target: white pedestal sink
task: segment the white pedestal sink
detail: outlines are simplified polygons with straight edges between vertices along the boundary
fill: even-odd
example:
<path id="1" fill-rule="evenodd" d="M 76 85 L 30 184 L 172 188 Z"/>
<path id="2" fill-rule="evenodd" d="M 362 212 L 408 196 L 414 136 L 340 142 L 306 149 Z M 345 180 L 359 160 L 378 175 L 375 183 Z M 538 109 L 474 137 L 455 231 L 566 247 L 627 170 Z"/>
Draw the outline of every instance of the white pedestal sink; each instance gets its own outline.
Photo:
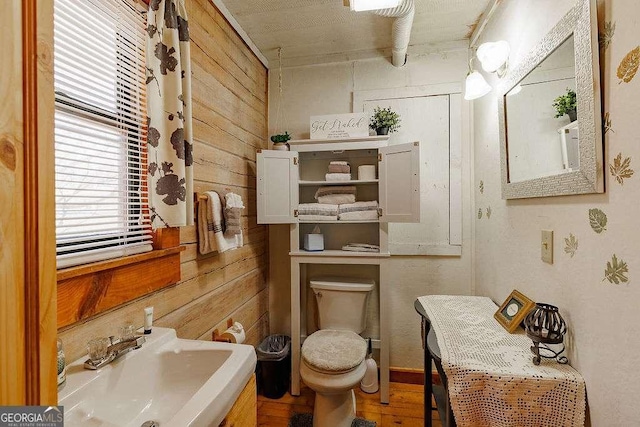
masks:
<path id="1" fill-rule="evenodd" d="M 59 404 L 64 406 L 65 426 L 101 426 L 138 427 L 153 419 L 160 427 L 171 426 L 181 427 L 192 426 L 219 426 L 255 370 L 256 356 L 253 346 L 202 341 L 178 339 L 174 329 L 154 327 L 152 334 L 146 335 L 147 341 L 140 349 L 129 352 L 105 367 L 92 371 L 82 368 L 86 357 L 81 358 L 68 366 L 67 380 L 59 392 Z"/>

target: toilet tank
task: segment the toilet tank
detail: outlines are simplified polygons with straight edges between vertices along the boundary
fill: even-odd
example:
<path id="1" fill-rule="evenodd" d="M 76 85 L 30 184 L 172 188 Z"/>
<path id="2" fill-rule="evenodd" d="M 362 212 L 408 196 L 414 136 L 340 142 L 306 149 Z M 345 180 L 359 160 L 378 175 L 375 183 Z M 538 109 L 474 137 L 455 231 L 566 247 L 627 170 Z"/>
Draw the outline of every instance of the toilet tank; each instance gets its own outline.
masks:
<path id="1" fill-rule="evenodd" d="M 375 285 L 374 280 L 360 279 L 334 278 L 319 278 L 310 281 L 310 286 L 314 292 L 318 307 L 319 329 L 332 329 L 353 331 L 359 334 L 366 328 L 366 318 L 368 298 Z"/>

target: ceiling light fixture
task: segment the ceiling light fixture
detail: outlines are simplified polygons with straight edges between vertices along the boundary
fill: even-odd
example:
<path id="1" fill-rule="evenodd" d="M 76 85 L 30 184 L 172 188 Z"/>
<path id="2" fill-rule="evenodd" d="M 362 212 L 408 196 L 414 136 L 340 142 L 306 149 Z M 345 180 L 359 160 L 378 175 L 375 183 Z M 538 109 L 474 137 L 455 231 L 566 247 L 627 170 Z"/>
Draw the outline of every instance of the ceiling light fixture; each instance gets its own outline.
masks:
<path id="1" fill-rule="evenodd" d="M 471 58 L 469 62 L 469 72 L 466 78 L 465 83 L 465 91 L 464 100 L 473 100 L 481 97 L 489 93 L 492 89 L 480 72 L 473 70 L 472 66 L 472 62 L 473 58 Z"/>
<path id="2" fill-rule="evenodd" d="M 398 7 L 402 0 L 349 0 L 349 4 L 352 11 L 365 11 L 392 8 Z"/>
<path id="3" fill-rule="evenodd" d="M 508 61 L 510 50 L 509 44 L 505 41 L 498 41 L 496 42 L 488 42 L 484 43 L 478 47 L 476 55 L 482 65 L 483 70 L 491 73 L 495 72 L 499 77 L 503 77 L 506 73 L 508 65 Z"/>

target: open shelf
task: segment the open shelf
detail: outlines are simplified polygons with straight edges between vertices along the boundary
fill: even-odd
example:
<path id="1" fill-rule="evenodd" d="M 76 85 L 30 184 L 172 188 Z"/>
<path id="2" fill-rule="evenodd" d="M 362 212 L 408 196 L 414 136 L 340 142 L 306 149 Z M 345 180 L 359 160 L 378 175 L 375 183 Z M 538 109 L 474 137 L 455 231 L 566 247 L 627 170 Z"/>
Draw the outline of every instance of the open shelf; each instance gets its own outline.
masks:
<path id="1" fill-rule="evenodd" d="M 374 257 L 374 258 L 391 257 L 389 252 L 382 253 L 378 252 L 357 252 L 338 250 L 310 251 L 293 251 L 288 254 L 294 256 L 307 256 L 311 257 L 315 256 L 322 257 Z"/>
<path id="2" fill-rule="evenodd" d="M 380 181 L 377 179 L 373 180 L 358 180 L 336 181 L 326 181 L 322 180 L 316 181 L 310 181 L 300 180 L 299 183 L 300 186 L 316 186 L 339 185 L 348 185 L 371 184 L 376 184 Z"/>
<path id="3" fill-rule="evenodd" d="M 288 141 L 290 145 L 311 144 L 334 143 L 348 143 L 357 142 L 380 141 L 387 141 L 390 136 L 388 135 L 372 135 L 368 136 L 358 137 L 343 138 L 335 139 L 337 138 L 313 139 L 304 139 L 292 140 Z"/>

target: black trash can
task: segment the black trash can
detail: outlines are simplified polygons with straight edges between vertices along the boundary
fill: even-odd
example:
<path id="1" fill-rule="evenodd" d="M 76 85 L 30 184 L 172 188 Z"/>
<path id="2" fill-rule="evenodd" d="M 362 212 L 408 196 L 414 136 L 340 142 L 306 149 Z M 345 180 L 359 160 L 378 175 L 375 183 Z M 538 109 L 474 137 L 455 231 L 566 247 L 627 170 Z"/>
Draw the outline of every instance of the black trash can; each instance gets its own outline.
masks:
<path id="1" fill-rule="evenodd" d="M 269 398 L 276 399 L 281 397 L 289 390 L 291 369 L 290 337 L 285 335 L 271 335 L 264 339 L 260 345 L 256 349 L 258 363 L 257 364 L 256 372 L 258 392 L 264 396 Z"/>

